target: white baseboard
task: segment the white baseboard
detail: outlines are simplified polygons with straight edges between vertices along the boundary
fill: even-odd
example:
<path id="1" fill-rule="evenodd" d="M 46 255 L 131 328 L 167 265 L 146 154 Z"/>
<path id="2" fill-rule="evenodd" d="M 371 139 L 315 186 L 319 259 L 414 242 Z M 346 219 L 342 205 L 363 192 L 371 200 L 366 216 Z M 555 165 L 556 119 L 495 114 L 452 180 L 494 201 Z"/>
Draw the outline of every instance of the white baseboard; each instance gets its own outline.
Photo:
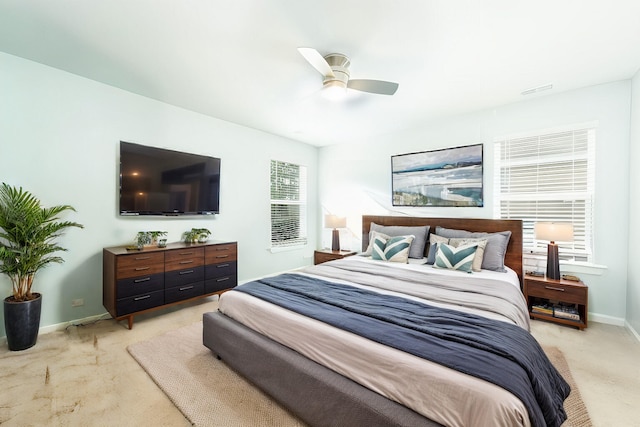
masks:
<path id="1" fill-rule="evenodd" d="M 591 311 L 588 315 L 589 322 L 593 321 L 595 322 L 625 327 L 625 319 L 596 313 L 591 313 Z"/>
<path id="2" fill-rule="evenodd" d="M 85 324 L 112 317 L 106 311 L 104 313 L 70 321 L 46 326 L 39 329 L 39 335 L 57 331 L 63 330 L 70 326 Z M 2 336 L 0 339 L 0 345 L 6 345 L 6 336 Z"/>
<path id="3" fill-rule="evenodd" d="M 636 339 L 640 342 L 640 334 L 627 322 L 625 322 L 625 327 L 634 335 Z"/>
<path id="4" fill-rule="evenodd" d="M 90 323 L 107 318 L 111 317 L 107 311 L 99 315 L 95 315 L 84 318 L 47 326 L 40 328 L 39 333 L 46 333 L 63 330 L 70 326 L 85 324 Z"/>

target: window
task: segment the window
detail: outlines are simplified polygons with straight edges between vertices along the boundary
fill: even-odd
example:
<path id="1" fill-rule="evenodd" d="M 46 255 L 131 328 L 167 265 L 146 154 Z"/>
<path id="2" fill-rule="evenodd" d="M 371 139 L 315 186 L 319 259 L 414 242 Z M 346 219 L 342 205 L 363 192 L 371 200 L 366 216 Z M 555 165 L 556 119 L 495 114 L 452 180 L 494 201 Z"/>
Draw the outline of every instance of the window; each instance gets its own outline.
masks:
<path id="1" fill-rule="evenodd" d="M 305 245 L 307 240 L 307 167 L 295 164 L 271 160 L 271 248 Z"/>
<path id="2" fill-rule="evenodd" d="M 495 175 L 494 179 L 495 191 L 495 215 L 505 219 L 519 219 L 523 221 L 523 244 L 526 252 L 546 254 L 546 242 L 537 242 L 534 238 L 534 223 L 540 221 L 571 222 L 574 227 L 574 242 L 568 243 L 558 242 L 561 258 L 572 258 L 579 261 L 592 261 L 592 236 L 595 163 L 595 126 L 558 132 L 504 139 L 495 142 Z"/>

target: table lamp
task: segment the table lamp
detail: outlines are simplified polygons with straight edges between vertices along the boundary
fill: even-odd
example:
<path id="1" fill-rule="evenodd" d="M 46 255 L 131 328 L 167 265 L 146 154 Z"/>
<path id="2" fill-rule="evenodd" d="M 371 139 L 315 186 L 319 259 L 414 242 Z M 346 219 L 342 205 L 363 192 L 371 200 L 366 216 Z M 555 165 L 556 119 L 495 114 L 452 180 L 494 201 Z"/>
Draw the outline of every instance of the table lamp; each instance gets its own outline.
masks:
<path id="1" fill-rule="evenodd" d="M 341 217 L 334 215 L 325 215 L 325 228 L 333 228 L 332 241 L 332 251 L 340 251 L 339 231 L 338 228 L 346 228 L 346 217 Z"/>
<path id="2" fill-rule="evenodd" d="M 544 222 L 539 222 L 535 224 L 534 229 L 535 238 L 539 240 L 547 240 L 551 243 L 548 244 L 547 267 L 546 276 L 550 279 L 560 280 L 560 277 L 558 247 L 555 241 L 571 242 L 574 238 L 573 229 L 573 225 L 570 223 Z"/>

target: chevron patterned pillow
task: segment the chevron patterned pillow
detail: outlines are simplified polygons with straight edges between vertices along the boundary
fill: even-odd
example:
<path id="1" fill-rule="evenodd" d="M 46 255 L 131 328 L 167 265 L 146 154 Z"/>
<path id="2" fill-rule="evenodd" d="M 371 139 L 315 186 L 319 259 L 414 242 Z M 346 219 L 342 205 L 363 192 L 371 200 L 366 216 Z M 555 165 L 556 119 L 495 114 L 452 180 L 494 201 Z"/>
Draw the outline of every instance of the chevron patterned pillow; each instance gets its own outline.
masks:
<path id="1" fill-rule="evenodd" d="M 467 272 L 472 272 L 473 262 L 478 246 L 477 244 L 464 245 L 456 247 L 442 243 L 437 245 L 436 259 L 433 267 L 457 270 Z"/>
<path id="2" fill-rule="evenodd" d="M 377 260 L 406 263 L 408 262 L 409 252 L 410 246 L 414 239 L 414 235 L 392 237 L 387 239 L 379 234 L 374 237 L 372 248 L 372 259 Z"/>

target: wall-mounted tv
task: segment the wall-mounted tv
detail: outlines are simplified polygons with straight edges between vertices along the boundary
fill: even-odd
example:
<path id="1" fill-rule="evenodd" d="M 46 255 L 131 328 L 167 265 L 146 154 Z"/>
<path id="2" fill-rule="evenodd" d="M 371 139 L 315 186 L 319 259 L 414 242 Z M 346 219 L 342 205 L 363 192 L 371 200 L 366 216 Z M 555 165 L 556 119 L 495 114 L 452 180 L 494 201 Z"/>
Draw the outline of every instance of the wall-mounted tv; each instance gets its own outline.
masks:
<path id="1" fill-rule="evenodd" d="M 220 158 L 169 150 L 121 141 L 120 146 L 120 182 L 119 211 L 121 215 L 203 215 L 219 213 L 220 173 Z"/>

